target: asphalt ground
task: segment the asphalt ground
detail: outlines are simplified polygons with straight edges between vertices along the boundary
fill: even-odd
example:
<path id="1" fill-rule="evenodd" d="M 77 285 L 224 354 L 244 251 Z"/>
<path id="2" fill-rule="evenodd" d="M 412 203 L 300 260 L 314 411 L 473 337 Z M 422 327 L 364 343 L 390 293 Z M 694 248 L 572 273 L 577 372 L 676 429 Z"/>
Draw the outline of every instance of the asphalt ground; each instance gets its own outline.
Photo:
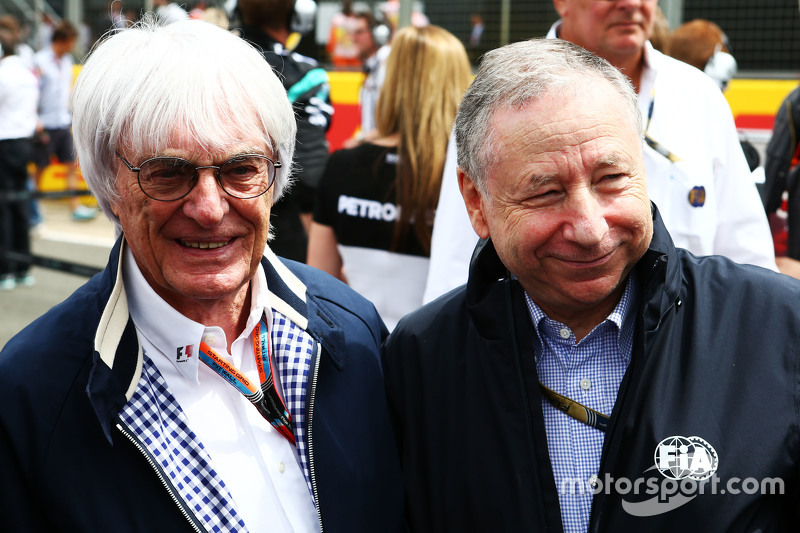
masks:
<path id="1" fill-rule="evenodd" d="M 114 226 L 102 213 L 90 221 L 73 221 L 67 200 L 41 200 L 39 204 L 45 221 L 32 231 L 32 249 L 33 255 L 57 259 L 94 267 L 101 268 L 107 263 L 109 253 L 114 241 Z M 65 299 L 89 278 L 43 267 L 35 266 L 30 271 L 36 282 L 32 287 L 18 287 L 10 291 L 0 291 L 0 347 L 4 346 L 10 338 L 35 319 Z M 75 317 L 74 327 L 81 327 L 80 317 Z"/>

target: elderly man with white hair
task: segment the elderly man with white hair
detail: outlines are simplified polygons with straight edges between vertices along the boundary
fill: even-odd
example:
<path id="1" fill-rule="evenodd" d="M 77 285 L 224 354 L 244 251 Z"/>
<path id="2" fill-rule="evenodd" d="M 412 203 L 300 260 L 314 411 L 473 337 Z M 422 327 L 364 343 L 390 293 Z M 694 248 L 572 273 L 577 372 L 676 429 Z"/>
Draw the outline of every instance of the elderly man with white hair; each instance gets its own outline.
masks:
<path id="1" fill-rule="evenodd" d="M 306 266 L 277 258 L 268 247 L 270 207 L 288 187 L 295 137 L 295 118 L 281 83 L 255 47 L 210 23 L 189 20 L 161 27 L 150 20 L 115 34 L 103 41 L 87 60 L 74 91 L 74 134 L 83 174 L 104 211 L 116 224 L 119 235 L 105 270 L 10 341 L 0 355 L 0 491 L 4 500 L 0 531 L 399 531 L 402 523 L 402 491 L 381 376 L 379 347 L 387 331 L 372 305 L 338 281 Z"/>

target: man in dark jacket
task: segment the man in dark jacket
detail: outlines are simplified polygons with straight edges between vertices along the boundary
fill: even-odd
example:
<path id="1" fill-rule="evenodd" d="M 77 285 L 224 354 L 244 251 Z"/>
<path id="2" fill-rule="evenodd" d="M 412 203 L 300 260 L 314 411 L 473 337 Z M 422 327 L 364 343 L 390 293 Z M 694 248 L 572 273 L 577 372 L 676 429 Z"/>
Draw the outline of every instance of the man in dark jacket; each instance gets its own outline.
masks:
<path id="1" fill-rule="evenodd" d="M 473 227 L 483 240 L 474 256 L 468 283 L 402 319 L 383 347 L 386 385 L 406 482 L 406 517 L 411 531 L 721 532 L 736 531 L 790 531 L 796 529 L 800 443 L 799 317 L 796 308 L 800 292 L 798 281 L 757 267 L 738 265 L 722 257 L 696 257 L 674 246 L 656 209 L 647 199 L 642 152 L 642 121 L 631 85 L 612 65 L 563 40 L 532 40 L 490 51 L 460 106 L 455 125 L 459 184 Z"/>
<path id="2" fill-rule="evenodd" d="M 296 181 L 292 188 L 273 208 L 272 219 L 274 238 L 270 245 L 278 255 L 302 262 L 306 261 L 307 232 L 311 222 L 316 191 L 328 158 L 328 146 L 326 135 L 333 113 L 328 74 L 314 59 L 304 56 L 286 48 L 288 38 L 299 21 L 295 9 L 295 0 L 238 0 L 238 11 L 244 24 L 240 29 L 243 38 L 257 45 L 267 61 L 277 72 L 293 105 L 297 122 L 297 135 L 295 157 L 297 166 Z"/>
<path id="3" fill-rule="evenodd" d="M 116 223 L 120 236 L 105 270 L 6 344 L 0 356 L 0 531 L 53 531 L 304 531 L 365 532 L 402 530 L 402 487 L 383 386 L 379 347 L 387 332 L 373 306 L 341 283 L 302 264 L 281 260 L 267 247 L 270 208 L 287 184 L 294 146 L 295 119 L 280 80 L 253 46 L 212 24 L 190 20 L 161 27 L 149 20 L 109 38 L 91 54 L 74 89 L 74 131 L 83 172 L 105 213 Z"/>
<path id="4" fill-rule="evenodd" d="M 781 228 L 783 220 L 775 214 L 780 209 L 786 209 L 785 230 L 780 231 L 775 237 L 777 242 L 783 238 L 786 244 L 783 256 L 776 258 L 781 272 L 800 278 L 800 99 L 800 87 L 797 87 L 786 96 L 776 113 L 772 134 L 766 149 L 765 172 L 765 182 L 760 190 L 766 212 Z M 784 193 L 788 194 L 784 204 Z"/>

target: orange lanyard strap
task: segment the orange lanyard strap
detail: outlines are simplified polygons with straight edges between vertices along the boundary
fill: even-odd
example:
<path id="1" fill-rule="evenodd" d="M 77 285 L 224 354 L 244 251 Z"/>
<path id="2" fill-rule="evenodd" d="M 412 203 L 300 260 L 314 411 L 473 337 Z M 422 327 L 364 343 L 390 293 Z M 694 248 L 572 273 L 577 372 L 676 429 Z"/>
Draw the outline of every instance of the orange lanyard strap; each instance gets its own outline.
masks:
<path id="1" fill-rule="evenodd" d="M 199 359 L 220 376 L 242 393 L 258 410 L 261 415 L 283 436 L 294 446 L 296 442 L 292 429 L 291 417 L 277 391 L 274 382 L 274 370 L 271 359 L 271 345 L 265 320 L 263 318 L 256 327 L 253 333 L 253 347 L 260 380 L 260 386 L 256 385 L 234 366 L 222 358 L 204 342 L 200 342 L 200 352 Z M 265 366 L 270 370 L 267 374 Z"/>

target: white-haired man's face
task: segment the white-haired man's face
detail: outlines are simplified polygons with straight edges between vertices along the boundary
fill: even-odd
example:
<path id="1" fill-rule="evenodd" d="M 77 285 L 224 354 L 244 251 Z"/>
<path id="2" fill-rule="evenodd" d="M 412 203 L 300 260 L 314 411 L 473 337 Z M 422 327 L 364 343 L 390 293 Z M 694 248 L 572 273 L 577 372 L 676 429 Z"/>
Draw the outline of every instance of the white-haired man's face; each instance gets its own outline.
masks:
<path id="1" fill-rule="evenodd" d="M 127 242 L 145 279 L 163 299 L 186 316 L 196 316 L 197 308 L 216 302 L 228 302 L 232 309 L 244 302 L 250 280 L 255 274 L 267 243 L 273 189 L 258 197 L 247 199 L 234 198 L 221 188 L 211 168 L 199 170 L 197 183 L 186 196 L 174 201 L 158 201 L 146 196 L 139 185 L 136 174 L 119 161 L 117 172 L 117 190 L 120 198 L 112 206 L 113 212 L 118 216 Z M 178 131 L 171 136 L 170 142 L 157 153 L 139 154 L 122 149 L 119 154 L 136 167 L 147 159 L 158 156 L 179 157 L 197 166 L 219 165 L 234 156 L 246 153 L 260 153 L 268 157 L 275 157 L 265 145 L 263 136 L 239 135 L 234 143 L 224 150 L 209 151 L 192 136 Z"/>

